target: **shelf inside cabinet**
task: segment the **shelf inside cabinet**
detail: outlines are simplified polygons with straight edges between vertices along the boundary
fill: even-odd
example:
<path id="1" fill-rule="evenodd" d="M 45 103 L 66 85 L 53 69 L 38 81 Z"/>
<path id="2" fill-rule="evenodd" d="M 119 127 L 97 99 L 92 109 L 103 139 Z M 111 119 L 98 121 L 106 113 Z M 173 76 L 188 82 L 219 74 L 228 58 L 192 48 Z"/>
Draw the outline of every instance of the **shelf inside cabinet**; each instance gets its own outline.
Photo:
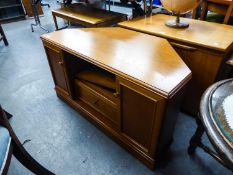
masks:
<path id="1" fill-rule="evenodd" d="M 0 21 L 3 22 L 9 22 L 13 20 L 16 20 L 25 18 L 25 14 L 22 4 L 20 0 L 1 0 L 0 5 Z"/>
<path id="2" fill-rule="evenodd" d="M 10 8 L 15 7 L 21 7 L 21 4 L 8 4 L 10 5 L 6 5 L 0 6 L 0 9 Z"/>
<path id="3" fill-rule="evenodd" d="M 93 93 L 97 94 L 103 98 L 103 100 L 108 101 L 110 102 L 108 103 L 116 103 L 117 96 L 116 86 L 116 79 L 115 75 L 107 71 L 90 64 L 84 61 L 83 61 L 85 65 L 82 70 L 76 73 L 75 78 L 76 94 L 79 99 L 80 93 L 79 94 L 80 87 L 77 88 L 77 86 L 85 87 L 84 88 L 84 92 L 86 87 L 87 88 L 90 89 Z"/>

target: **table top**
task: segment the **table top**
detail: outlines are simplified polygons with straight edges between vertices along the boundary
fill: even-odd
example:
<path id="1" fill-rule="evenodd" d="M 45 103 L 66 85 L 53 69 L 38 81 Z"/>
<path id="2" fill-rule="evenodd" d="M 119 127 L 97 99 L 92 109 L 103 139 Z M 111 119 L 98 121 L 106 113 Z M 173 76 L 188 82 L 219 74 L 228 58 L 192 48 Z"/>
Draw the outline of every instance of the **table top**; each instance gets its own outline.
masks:
<path id="1" fill-rule="evenodd" d="M 76 56 L 111 72 L 121 77 L 125 78 L 153 91 L 155 91 L 167 98 L 172 97 L 191 77 L 191 71 L 186 65 L 168 42 L 167 40 L 160 38 L 140 33 L 125 29 L 116 27 L 112 28 L 96 28 L 74 29 L 67 29 L 42 35 L 41 37 L 43 41 L 54 45 Z"/>
<path id="2" fill-rule="evenodd" d="M 58 14 L 64 16 L 89 23 L 94 25 L 100 23 L 111 20 L 116 18 L 120 18 L 125 15 L 123 15 L 123 14 L 106 10 L 95 8 L 81 4 L 76 4 L 74 5 L 53 10 L 52 9 L 52 13 Z"/>
<path id="3" fill-rule="evenodd" d="M 119 23 L 119 26 L 125 28 L 150 34 L 178 41 L 203 47 L 225 52 L 231 47 L 233 47 L 233 26 L 222 24 L 213 23 L 209 22 L 185 18 L 181 18 L 181 21 L 187 21 L 191 25 L 187 28 L 181 29 L 170 28 L 164 25 L 167 20 L 175 19 L 175 17 L 161 14 L 157 14 L 149 17 L 139 18 L 130 21 L 126 21 Z"/>
<path id="4" fill-rule="evenodd" d="M 229 162 L 229 164 L 233 165 L 233 79 L 227 79 L 229 80 L 224 80 L 216 83 L 209 87 L 205 92 L 202 97 L 200 108 L 200 116 L 203 124 L 205 128 L 207 134 L 211 142 L 224 161 Z"/>
<path id="5" fill-rule="evenodd" d="M 209 103 L 211 116 L 214 121 L 220 132 L 232 147 L 233 147 L 233 80 L 231 80 L 220 84 L 211 92 L 210 97 L 210 105 Z"/>

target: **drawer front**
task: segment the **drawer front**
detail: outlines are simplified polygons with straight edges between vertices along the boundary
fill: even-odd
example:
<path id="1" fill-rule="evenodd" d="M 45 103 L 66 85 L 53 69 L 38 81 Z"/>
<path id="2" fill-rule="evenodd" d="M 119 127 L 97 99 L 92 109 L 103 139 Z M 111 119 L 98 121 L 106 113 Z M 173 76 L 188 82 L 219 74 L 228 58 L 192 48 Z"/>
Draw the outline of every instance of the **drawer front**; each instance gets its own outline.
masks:
<path id="1" fill-rule="evenodd" d="M 97 111 L 103 115 L 109 120 L 115 124 L 119 125 L 117 111 L 117 105 L 113 102 L 101 94 L 97 92 L 81 81 L 77 80 L 75 80 L 75 90 L 77 97 L 89 105 Z"/>

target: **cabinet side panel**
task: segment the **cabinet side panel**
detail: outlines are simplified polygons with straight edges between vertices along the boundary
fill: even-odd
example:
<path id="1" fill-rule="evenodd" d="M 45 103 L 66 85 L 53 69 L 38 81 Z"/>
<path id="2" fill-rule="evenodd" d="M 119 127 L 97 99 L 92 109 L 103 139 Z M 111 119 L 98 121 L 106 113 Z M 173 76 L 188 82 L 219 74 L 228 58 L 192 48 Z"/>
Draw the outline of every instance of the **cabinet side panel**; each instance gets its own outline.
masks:
<path id="1" fill-rule="evenodd" d="M 62 59 L 61 60 L 61 56 L 60 52 L 53 50 L 49 48 L 45 47 L 48 59 L 50 65 L 51 71 L 53 75 L 55 85 L 61 88 L 66 91 L 68 91 L 68 90 L 65 78 L 63 65 L 64 63 Z"/>
<path id="2" fill-rule="evenodd" d="M 151 137 L 153 126 L 154 117 L 156 105 L 156 102 L 124 86 L 121 86 L 121 112 L 122 116 L 121 120 L 122 126 L 121 128 L 123 133 L 131 139 L 132 139 L 141 145 L 148 151 L 150 144 Z"/>
<path id="3" fill-rule="evenodd" d="M 194 115 L 196 115 L 199 109 L 199 105 L 200 99 L 205 90 L 212 84 L 215 82 L 218 72 L 220 68 L 221 64 L 223 58 L 219 55 L 207 53 L 197 49 L 198 50 L 191 51 L 175 47 L 176 50 L 190 69 L 192 72 L 192 78 L 187 87 L 186 92 L 183 103 L 182 108 L 186 111 Z"/>

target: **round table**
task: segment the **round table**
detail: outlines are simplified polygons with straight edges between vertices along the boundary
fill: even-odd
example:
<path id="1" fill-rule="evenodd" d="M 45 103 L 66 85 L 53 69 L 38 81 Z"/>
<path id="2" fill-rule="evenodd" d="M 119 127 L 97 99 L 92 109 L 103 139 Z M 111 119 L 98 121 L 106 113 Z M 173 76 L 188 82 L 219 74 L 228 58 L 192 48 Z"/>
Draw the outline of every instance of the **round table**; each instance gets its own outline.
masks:
<path id="1" fill-rule="evenodd" d="M 208 153 L 223 165 L 229 169 L 233 170 L 233 79 L 227 79 L 229 80 L 224 80 L 216 83 L 209 87 L 205 92 L 202 97 L 200 105 L 200 112 L 196 120 L 198 126 L 196 131 L 192 138 L 191 138 L 189 147 L 188 152 L 190 155 L 194 153 L 197 146 L 201 148 Z M 205 131 L 207 135 L 215 150 L 213 150 L 206 146 L 202 143 L 201 138 Z"/>

